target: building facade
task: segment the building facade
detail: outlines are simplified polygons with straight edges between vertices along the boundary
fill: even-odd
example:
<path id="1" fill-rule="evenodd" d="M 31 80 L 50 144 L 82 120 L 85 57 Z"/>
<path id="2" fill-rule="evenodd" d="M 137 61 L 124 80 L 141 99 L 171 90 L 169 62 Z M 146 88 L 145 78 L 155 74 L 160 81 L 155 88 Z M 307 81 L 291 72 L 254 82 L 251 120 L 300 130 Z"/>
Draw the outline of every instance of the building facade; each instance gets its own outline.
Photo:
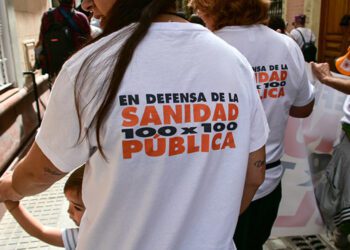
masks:
<path id="1" fill-rule="evenodd" d="M 42 13 L 52 6 L 52 3 L 47 0 L 2 0 L 0 3 L 0 171 L 3 171 L 18 154 L 20 150 L 34 134 L 38 124 L 36 104 L 34 100 L 33 87 L 33 79 L 31 75 L 22 74 L 32 70 L 34 65 L 34 46 L 38 39 Z M 40 108 L 42 113 L 47 99 L 42 94 L 46 92 L 47 97 L 47 77 L 42 76 L 36 71 L 36 79 L 39 95 L 42 95 Z"/>

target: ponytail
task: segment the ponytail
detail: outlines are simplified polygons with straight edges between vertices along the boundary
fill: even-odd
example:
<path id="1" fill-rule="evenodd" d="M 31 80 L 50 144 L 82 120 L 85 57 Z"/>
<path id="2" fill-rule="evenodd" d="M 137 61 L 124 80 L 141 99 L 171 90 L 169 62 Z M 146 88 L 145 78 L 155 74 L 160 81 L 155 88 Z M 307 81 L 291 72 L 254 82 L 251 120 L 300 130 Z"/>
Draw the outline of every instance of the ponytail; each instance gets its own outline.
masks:
<path id="1" fill-rule="evenodd" d="M 121 40 L 127 31 L 131 33 L 113 58 L 117 59 L 109 62 L 115 64 L 112 74 L 106 74 L 113 76 L 107 82 L 106 86 L 99 90 L 99 93 L 95 93 L 92 99 L 101 98 L 102 101 L 93 117 L 92 122 L 89 124 L 88 129 L 95 127 L 97 145 L 98 149 L 105 160 L 107 160 L 101 144 L 101 128 L 113 106 L 114 101 L 117 95 L 118 90 L 135 50 L 146 35 L 154 19 L 160 14 L 175 5 L 175 0 L 117 0 L 113 7 L 109 12 L 106 18 L 106 24 L 103 33 L 96 39 L 91 42 L 94 42 L 114 32 L 124 29 L 116 38 Z M 81 117 L 86 107 L 80 107 L 80 93 L 85 81 L 85 77 L 92 63 L 100 53 L 105 51 L 116 42 L 112 39 L 85 59 L 76 77 L 75 94 L 75 103 L 79 120 L 79 130 L 80 130 L 78 142 L 88 134 L 83 134 Z M 138 23 L 134 26 L 129 26 L 133 23 Z M 95 73 L 97 78 L 98 72 Z M 92 101 L 91 99 L 87 105 Z M 124 30 L 128 26 L 130 27 Z"/>

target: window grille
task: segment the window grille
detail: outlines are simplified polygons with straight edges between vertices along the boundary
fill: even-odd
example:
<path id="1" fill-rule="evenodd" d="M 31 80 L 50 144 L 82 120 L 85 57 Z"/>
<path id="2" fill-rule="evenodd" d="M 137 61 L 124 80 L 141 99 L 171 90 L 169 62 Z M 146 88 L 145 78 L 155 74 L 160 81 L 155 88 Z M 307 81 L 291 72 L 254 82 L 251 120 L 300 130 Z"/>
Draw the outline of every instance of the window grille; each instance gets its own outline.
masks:
<path id="1" fill-rule="evenodd" d="M 282 17 L 283 11 L 283 0 L 272 0 L 271 3 L 269 11 L 269 15 L 272 16 L 277 16 Z"/>
<path id="2" fill-rule="evenodd" d="M 185 9 L 185 1 L 183 0 L 177 0 L 176 3 L 176 7 L 177 11 L 184 11 Z"/>
<path id="3" fill-rule="evenodd" d="M 0 90 L 4 89 L 5 88 L 10 85 L 8 78 L 7 71 L 6 67 L 7 59 L 4 52 L 4 45 L 3 28 L 1 22 L 0 25 Z"/>

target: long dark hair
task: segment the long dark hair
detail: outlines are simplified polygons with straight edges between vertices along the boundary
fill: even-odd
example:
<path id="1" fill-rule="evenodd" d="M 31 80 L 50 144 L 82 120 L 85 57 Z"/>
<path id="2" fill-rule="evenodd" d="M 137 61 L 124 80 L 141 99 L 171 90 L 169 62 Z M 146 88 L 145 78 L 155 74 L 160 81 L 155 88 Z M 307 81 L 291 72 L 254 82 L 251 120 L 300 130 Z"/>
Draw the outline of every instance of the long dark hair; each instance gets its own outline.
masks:
<path id="1" fill-rule="evenodd" d="M 79 127 L 80 131 L 78 141 L 88 135 L 88 132 L 82 132 L 82 115 L 88 104 L 94 99 L 102 100 L 88 127 L 89 130 L 93 125 L 95 127 L 98 149 L 104 158 L 107 160 L 102 149 L 100 137 L 101 128 L 112 107 L 118 91 L 121 82 L 127 69 L 136 48 L 146 35 L 153 20 L 160 14 L 170 8 L 175 7 L 175 0 L 117 0 L 107 15 L 105 22 L 105 26 L 102 34 L 90 43 L 92 43 L 114 32 L 122 30 L 116 39 L 119 40 L 126 36 L 128 37 L 115 55 L 110 57 L 108 63 L 114 64 L 114 69 L 106 77 L 106 83 L 101 90 L 97 91 L 87 105 L 80 107 L 81 88 L 83 87 L 87 73 L 92 63 L 97 57 L 101 53 L 105 51 L 116 42 L 115 39 L 109 41 L 85 59 L 75 79 L 75 103 L 79 120 Z"/>
<path id="2" fill-rule="evenodd" d="M 282 34 L 285 34 L 286 25 L 283 18 L 282 18 L 278 16 L 271 16 L 269 19 L 268 23 L 268 27 L 269 27 L 275 31 L 280 30 Z"/>

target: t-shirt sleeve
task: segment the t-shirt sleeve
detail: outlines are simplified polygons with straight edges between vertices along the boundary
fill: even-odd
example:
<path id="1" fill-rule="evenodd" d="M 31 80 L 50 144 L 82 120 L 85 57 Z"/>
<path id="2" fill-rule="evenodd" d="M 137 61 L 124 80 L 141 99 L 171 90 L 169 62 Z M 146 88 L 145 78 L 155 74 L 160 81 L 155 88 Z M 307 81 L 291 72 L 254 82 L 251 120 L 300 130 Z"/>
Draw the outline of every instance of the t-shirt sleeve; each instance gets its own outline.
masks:
<path id="1" fill-rule="evenodd" d="M 47 108 L 40 128 L 36 138 L 36 142 L 47 158 L 59 169 L 64 172 L 68 172 L 83 164 L 88 160 L 90 147 L 87 137 L 83 135 L 79 138 L 80 129 L 79 128 L 79 121 L 75 105 L 74 84 L 65 68 L 63 67 L 54 84 Z"/>
<path id="2" fill-rule="evenodd" d="M 296 42 L 297 38 L 297 33 L 296 35 L 297 31 L 294 29 L 292 30 L 291 30 L 290 34 L 291 38 L 293 38 Z"/>
<path id="3" fill-rule="evenodd" d="M 290 33 L 290 35 L 292 39 L 296 44 L 299 48 L 300 49 L 303 44 L 303 41 L 301 36 L 298 30 L 297 32 L 297 29 L 293 29 Z"/>
<path id="4" fill-rule="evenodd" d="M 262 105 L 260 98 L 256 89 L 256 83 L 252 72 L 250 80 L 252 87 L 252 91 L 251 96 L 252 100 L 251 113 L 250 136 L 250 140 L 249 153 L 253 152 L 259 149 L 266 144 L 268 137 L 269 132 L 269 128 L 265 112 Z"/>
<path id="5" fill-rule="evenodd" d="M 294 100 L 293 106 L 297 106 L 299 107 L 304 106 L 308 104 L 315 98 L 314 93 L 314 87 L 310 82 L 308 79 L 305 67 L 304 66 L 303 73 L 300 83 L 299 81 L 299 86 L 297 95 L 295 101 Z"/>
<path id="6" fill-rule="evenodd" d="M 256 151 L 266 144 L 269 132 L 269 128 L 264 110 L 262 106 L 262 104 L 259 98 L 258 94 L 256 94 L 256 98 L 257 100 L 255 103 L 251 112 L 251 118 L 252 116 L 251 122 L 250 143 L 249 153 Z"/>
<path id="7" fill-rule="evenodd" d="M 300 33 L 295 29 L 293 29 L 290 33 L 291 38 L 298 44 L 299 47 L 300 45 L 299 46 L 299 41 L 301 38 Z"/>
<path id="8" fill-rule="evenodd" d="M 63 239 L 64 248 L 67 250 L 75 250 L 77 245 L 78 234 L 79 230 L 78 228 L 70 228 L 68 229 L 62 229 L 62 241 Z"/>
<path id="9" fill-rule="evenodd" d="M 306 105 L 310 103 L 314 98 L 314 88 L 310 81 L 309 81 L 306 69 L 306 63 L 303 55 L 299 47 L 292 41 L 290 41 L 289 48 L 290 56 L 293 62 L 293 70 L 294 74 L 293 79 L 293 83 L 297 91 L 295 98 L 292 104 L 294 106 L 301 107 Z"/>

